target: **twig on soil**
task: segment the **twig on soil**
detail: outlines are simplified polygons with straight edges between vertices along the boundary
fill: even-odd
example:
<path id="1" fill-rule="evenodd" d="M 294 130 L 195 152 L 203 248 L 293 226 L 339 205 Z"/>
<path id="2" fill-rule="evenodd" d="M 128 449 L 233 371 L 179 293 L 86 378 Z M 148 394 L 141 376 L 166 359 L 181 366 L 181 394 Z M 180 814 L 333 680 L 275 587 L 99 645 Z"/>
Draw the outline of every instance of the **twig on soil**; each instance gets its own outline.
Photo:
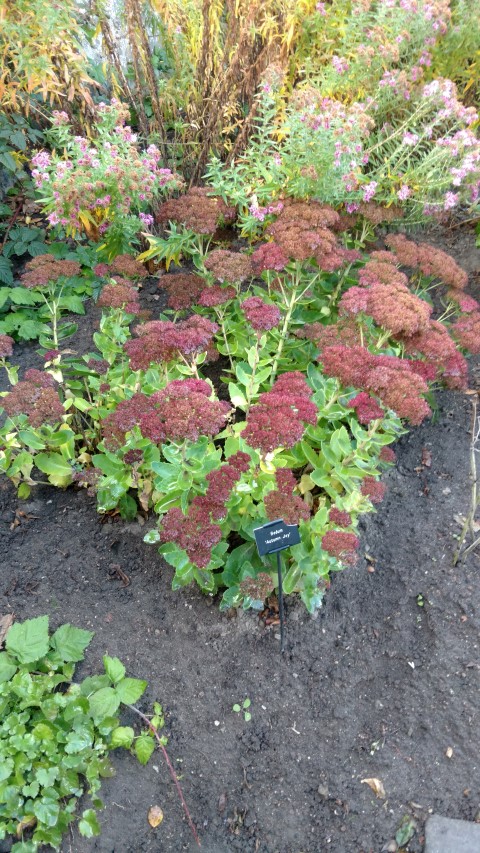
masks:
<path id="1" fill-rule="evenodd" d="M 193 822 L 180 785 L 165 747 L 156 727 L 151 722 L 146 715 L 142 713 L 139 709 L 132 705 L 127 705 L 128 708 L 139 716 L 148 727 L 153 734 L 159 745 L 173 781 L 177 790 L 184 811 L 189 825 L 196 842 L 199 847 L 202 845 Z"/>
<path id="2" fill-rule="evenodd" d="M 476 458 L 480 442 L 480 418 L 477 420 L 478 401 L 476 395 L 472 401 L 473 406 L 472 419 L 472 424 L 470 448 L 470 467 L 472 484 L 470 509 L 465 519 L 459 539 L 458 547 L 454 555 L 453 565 L 456 566 L 461 556 L 465 556 L 480 543 L 480 536 L 461 553 L 468 531 L 473 537 L 475 533 L 474 522 L 477 509 L 480 503 L 480 498 L 478 490 L 478 480 Z"/>

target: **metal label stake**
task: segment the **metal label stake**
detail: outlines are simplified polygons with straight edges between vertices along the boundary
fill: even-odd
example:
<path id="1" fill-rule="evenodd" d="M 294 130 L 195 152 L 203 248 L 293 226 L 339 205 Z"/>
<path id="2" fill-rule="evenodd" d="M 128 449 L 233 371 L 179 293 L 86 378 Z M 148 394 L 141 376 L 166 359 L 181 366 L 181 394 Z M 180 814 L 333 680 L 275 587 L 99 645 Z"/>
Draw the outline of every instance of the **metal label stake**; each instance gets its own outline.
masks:
<path id="1" fill-rule="evenodd" d="M 276 553 L 277 557 L 278 591 L 280 626 L 281 653 L 284 653 L 284 614 L 283 585 L 281 559 L 281 552 L 286 549 L 300 542 L 300 535 L 297 525 L 287 525 L 282 519 L 278 519 L 253 530 L 258 550 L 260 556 Z"/>

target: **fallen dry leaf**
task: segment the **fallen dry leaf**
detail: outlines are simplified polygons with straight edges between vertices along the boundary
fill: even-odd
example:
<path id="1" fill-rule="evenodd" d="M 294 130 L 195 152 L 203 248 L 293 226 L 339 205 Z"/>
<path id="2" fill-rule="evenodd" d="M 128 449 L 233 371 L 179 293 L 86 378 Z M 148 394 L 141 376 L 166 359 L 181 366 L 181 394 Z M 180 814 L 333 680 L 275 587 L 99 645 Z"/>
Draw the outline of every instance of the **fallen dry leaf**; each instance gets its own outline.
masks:
<path id="1" fill-rule="evenodd" d="M 424 467 L 431 467 L 432 461 L 432 453 L 427 448 L 423 448 L 422 453 L 421 462 Z"/>
<path id="2" fill-rule="evenodd" d="M 158 806 L 153 806 L 149 809 L 148 816 L 148 821 L 150 825 L 154 828 L 158 827 L 162 822 L 164 817 L 162 809 Z"/>
<path id="3" fill-rule="evenodd" d="M 366 778 L 361 780 L 362 785 L 364 783 L 368 785 L 378 798 L 382 799 L 386 799 L 386 793 L 382 781 L 376 778 Z"/>
<path id="4" fill-rule="evenodd" d="M 0 617 L 0 648 L 2 645 L 6 635 L 14 620 L 14 614 L 7 614 L 7 615 Z"/>

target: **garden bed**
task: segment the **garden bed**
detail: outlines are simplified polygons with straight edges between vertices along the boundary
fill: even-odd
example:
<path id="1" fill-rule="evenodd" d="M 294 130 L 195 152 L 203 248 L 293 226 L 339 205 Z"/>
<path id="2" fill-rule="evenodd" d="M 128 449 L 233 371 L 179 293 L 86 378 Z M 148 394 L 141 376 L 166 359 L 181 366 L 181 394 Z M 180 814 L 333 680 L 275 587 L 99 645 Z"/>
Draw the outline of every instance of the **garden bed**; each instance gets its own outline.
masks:
<path id="1" fill-rule="evenodd" d="M 479 686 L 478 637 L 480 599 L 478 551 L 453 568 L 452 557 L 460 527 L 457 518 L 468 510 L 471 395 L 445 392 L 438 395 L 439 415 L 403 437 L 397 445 L 397 466 L 386 475 L 387 494 L 375 517 L 364 517 L 359 564 L 335 576 L 316 619 L 312 619 L 294 596 L 287 601 L 286 655 L 279 655 L 278 626 L 267 626 L 254 612 L 219 613 L 214 600 L 193 587 L 174 593 L 171 588 L 172 571 L 142 539 L 150 525 L 97 516 L 94 500 L 81 491 L 38 487 L 26 503 L 19 501 L 7 480 L 0 483 L 0 547 L 5 557 L 0 589 L 2 614 L 13 612 L 19 620 L 48 612 L 53 627 L 66 621 L 96 632 L 80 676 L 99 669 L 103 653 L 120 656 L 131 675 L 149 680 L 145 709 L 156 699 L 164 705 L 170 753 L 206 853 L 237 851 L 261 853 L 376 852 L 393 839 L 406 814 L 415 821 L 415 832 L 406 849 L 421 852 L 424 821 L 430 810 L 452 817 L 474 819 L 480 807 L 480 771 L 475 758 L 477 701 Z M 63 851 L 131 853 L 196 849 L 161 756 L 142 769 L 124 752 L 113 758 L 118 774 L 101 787 L 106 810 L 101 813 L 102 834 L 95 841 L 66 836 Z M 479 268 L 471 234 L 456 231 L 456 252 L 444 235 L 436 241 L 472 273 Z M 155 831 L 148 826 L 147 811 L 153 804 L 161 805 L 166 818 Z M 231 709 L 246 698 L 251 700 L 249 723 Z M 362 779 L 380 779 L 387 797 L 380 800 Z M 34 363 L 35 348 L 16 350 L 24 368 Z"/>

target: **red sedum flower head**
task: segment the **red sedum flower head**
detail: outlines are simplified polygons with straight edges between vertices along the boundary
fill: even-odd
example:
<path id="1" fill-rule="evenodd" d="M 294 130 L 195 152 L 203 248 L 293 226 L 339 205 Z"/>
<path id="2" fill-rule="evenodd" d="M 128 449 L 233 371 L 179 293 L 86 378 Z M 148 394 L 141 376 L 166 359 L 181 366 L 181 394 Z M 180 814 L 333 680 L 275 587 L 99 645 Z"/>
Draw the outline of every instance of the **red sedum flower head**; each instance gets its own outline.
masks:
<path id="1" fill-rule="evenodd" d="M 249 323 L 255 331 L 267 331 L 277 326 L 280 321 L 281 314 L 279 308 L 273 304 L 267 304 L 259 297 L 253 296 L 244 300 L 241 306 Z"/>
<path id="2" fill-rule="evenodd" d="M 216 307 L 222 305 L 236 297 L 236 290 L 231 286 L 223 287 L 219 285 L 213 285 L 204 289 L 198 300 L 198 304 L 204 307 Z"/>
<path id="3" fill-rule="evenodd" d="M 153 363 L 169 362 L 182 356 L 189 357 L 206 351 L 211 343 L 214 335 L 218 330 L 218 325 L 201 316 L 195 315 L 187 319 L 176 323 L 169 321 L 151 321 L 135 327 L 134 331 L 138 338 L 126 342 L 124 348 L 130 359 L 130 363 L 133 370 L 146 370 Z"/>
<path id="4" fill-rule="evenodd" d="M 331 530 L 324 535 L 321 542 L 323 550 L 350 566 L 355 565 L 357 558 L 356 551 L 359 545 L 359 539 L 355 534 L 343 531 Z"/>
<path id="5" fill-rule="evenodd" d="M 124 279 L 120 279 L 116 281 L 107 283 L 103 288 L 98 301 L 99 307 L 116 309 L 120 308 L 124 310 L 129 314 L 138 315 L 141 309 L 138 293 L 132 283 Z"/>
<path id="6" fill-rule="evenodd" d="M 287 524 L 299 524 L 302 520 L 307 521 L 310 517 L 310 511 L 304 500 L 299 496 L 294 494 L 294 490 L 297 484 L 291 469 L 283 468 L 277 470 L 275 475 L 277 484 L 277 490 L 272 491 L 264 497 L 264 504 L 267 516 L 271 520 L 281 519 Z"/>
<path id="7" fill-rule="evenodd" d="M 470 313 L 462 316 L 452 325 L 452 332 L 455 337 L 463 348 L 474 354 L 480 354 L 480 311 L 473 311 Z"/>
<path id="8" fill-rule="evenodd" d="M 329 522 L 343 528 L 349 527 L 351 525 L 352 521 L 350 514 L 348 512 L 340 510 L 337 506 L 331 506 L 329 513 Z"/>
<path id="9" fill-rule="evenodd" d="M 1 401 L 1 406 L 9 417 L 22 414 L 27 416 L 29 424 L 34 428 L 38 428 L 45 424 L 54 424 L 60 422 L 65 412 L 56 388 L 54 378 L 49 374 L 33 368 L 26 371 L 24 380 L 17 383 L 12 389 Z"/>
<path id="10" fill-rule="evenodd" d="M 379 503 L 383 500 L 386 489 L 386 485 L 372 477 L 368 476 L 363 479 L 361 487 L 361 494 L 369 498 L 369 499 L 373 504 Z"/>
<path id="11" fill-rule="evenodd" d="M 0 358 L 6 358 L 11 356 L 13 352 L 13 348 L 14 342 L 13 338 L 8 335 L 4 334 L 0 334 Z"/>
<path id="12" fill-rule="evenodd" d="M 198 303 L 199 298 L 205 287 L 205 282 L 201 277 L 195 274 L 185 273 L 179 273 L 177 274 L 167 274 L 162 276 L 159 280 L 158 287 L 168 292 L 168 307 L 172 308 L 176 311 L 187 309 Z"/>
<path id="13" fill-rule="evenodd" d="M 369 424 L 371 421 L 383 418 L 384 414 L 383 410 L 371 396 L 365 392 L 361 392 L 348 402 L 348 407 L 354 409 L 360 423 L 365 424 Z"/>
<path id="14" fill-rule="evenodd" d="M 261 394 L 257 403 L 250 410 L 242 437 L 253 447 L 259 449 L 265 454 L 279 447 L 291 448 L 302 438 L 306 423 L 316 424 L 317 416 L 317 407 L 311 400 L 311 390 L 300 372 L 291 372 L 279 376 L 270 390 Z"/>
<path id="15" fill-rule="evenodd" d="M 281 247 L 274 242 L 269 242 L 257 248 L 253 253 L 251 257 L 252 266 L 254 271 L 257 275 L 266 270 L 282 271 L 288 263 L 288 258 L 283 251 Z"/>
<path id="16" fill-rule="evenodd" d="M 242 253 L 221 249 L 217 249 L 209 253 L 205 261 L 205 267 L 214 274 L 215 278 L 221 282 L 237 283 L 242 282 L 253 275 L 252 265 L 250 257 Z"/>

